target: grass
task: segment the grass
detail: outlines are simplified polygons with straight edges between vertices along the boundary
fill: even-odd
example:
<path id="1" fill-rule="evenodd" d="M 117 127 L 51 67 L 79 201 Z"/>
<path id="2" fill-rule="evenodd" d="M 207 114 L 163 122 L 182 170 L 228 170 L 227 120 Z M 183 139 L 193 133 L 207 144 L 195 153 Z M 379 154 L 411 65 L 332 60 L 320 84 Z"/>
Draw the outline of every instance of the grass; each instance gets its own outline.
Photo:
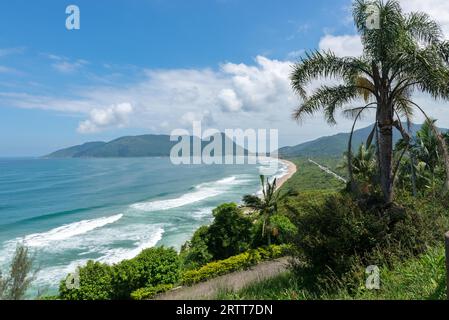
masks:
<path id="1" fill-rule="evenodd" d="M 321 292 L 311 292 L 301 287 L 300 282 L 290 273 L 285 273 L 271 279 L 259 282 L 251 285 L 238 292 L 220 292 L 216 298 L 222 300 L 309 300 L 311 299 L 338 300 L 446 300 L 446 283 L 444 251 L 441 247 L 435 249 L 431 249 L 420 257 L 397 264 L 395 268 L 390 270 L 385 268 L 380 271 L 381 285 L 379 290 L 369 290 L 365 289 L 363 283 L 356 292 L 349 292 L 344 288 L 344 284 L 336 285 L 333 291 L 322 290 Z"/>
<path id="2" fill-rule="evenodd" d="M 309 162 L 307 158 L 288 159 L 297 165 L 297 171 L 282 187 L 281 192 L 288 190 L 294 190 L 300 192 L 313 190 L 316 191 L 335 191 L 344 188 L 345 184 L 341 181 L 324 172 L 317 166 Z M 331 169 L 344 176 L 343 172 L 337 168 L 340 160 L 336 158 L 323 159 L 319 158 L 313 160 Z"/>

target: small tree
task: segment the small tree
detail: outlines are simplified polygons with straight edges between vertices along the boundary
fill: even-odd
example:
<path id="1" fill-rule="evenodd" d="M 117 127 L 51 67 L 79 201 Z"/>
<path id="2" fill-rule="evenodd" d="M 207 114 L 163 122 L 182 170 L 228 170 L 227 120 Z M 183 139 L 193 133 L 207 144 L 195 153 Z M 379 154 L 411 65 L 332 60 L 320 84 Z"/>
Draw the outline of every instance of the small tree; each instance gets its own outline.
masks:
<path id="1" fill-rule="evenodd" d="M 261 175 L 260 177 L 262 188 L 262 199 L 255 195 L 244 195 L 243 201 L 246 207 L 256 210 L 261 218 L 263 222 L 262 229 L 262 236 L 268 235 L 267 236 L 268 245 L 271 245 L 271 238 L 272 228 L 270 222 L 270 218 L 277 213 L 278 199 L 279 194 L 276 191 L 276 180 L 275 178 L 271 184 L 267 177 L 266 181 L 264 175 Z"/>
<path id="2" fill-rule="evenodd" d="M 0 272 L 0 300 L 19 300 L 23 299 L 27 290 L 30 286 L 35 277 L 35 272 L 32 271 L 33 263 L 33 259 L 30 254 L 28 248 L 22 244 L 18 244 L 11 263 L 9 274 L 4 278 Z"/>
<path id="3" fill-rule="evenodd" d="M 207 243 L 208 249 L 214 260 L 221 260 L 240 253 L 250 248 L 252 223 L 250 219 L 244 215 L 241 209 L 239 209 L 235 203 L 229 203 L 227 204 L 223 204 L 213 210 L 214 222 L 209 226 L 207 234 Z"/>

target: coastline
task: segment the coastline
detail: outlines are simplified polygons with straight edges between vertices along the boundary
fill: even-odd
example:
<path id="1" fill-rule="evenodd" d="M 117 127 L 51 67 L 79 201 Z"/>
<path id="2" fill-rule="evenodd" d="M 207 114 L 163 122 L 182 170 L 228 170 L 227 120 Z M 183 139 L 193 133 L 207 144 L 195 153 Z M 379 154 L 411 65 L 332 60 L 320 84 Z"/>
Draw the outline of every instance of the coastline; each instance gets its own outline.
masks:
<path id="1" fill-rule="evenodd" d="M 279 190 L 286 181 L 288 180 L 296 173 L 297 169 L 296 165 L 292 162 L 284 159 L 279 159 L 279 161 L 285 163 L 287 166 L 287 173 L 279 178 L 277 179 L 277 183 L 276 190 Z"/>

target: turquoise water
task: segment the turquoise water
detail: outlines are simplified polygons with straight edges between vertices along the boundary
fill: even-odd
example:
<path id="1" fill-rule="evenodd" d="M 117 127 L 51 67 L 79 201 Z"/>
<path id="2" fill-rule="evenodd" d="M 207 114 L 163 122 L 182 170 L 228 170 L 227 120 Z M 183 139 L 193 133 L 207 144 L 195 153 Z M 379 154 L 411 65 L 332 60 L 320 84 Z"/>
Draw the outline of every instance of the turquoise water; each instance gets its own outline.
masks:
<path id="1" fill-rule="evenodd" d="M 39 271 L 31 291 L 41 290 L 54 294 L 60 280 L 90 259 L 111 263 L 134 257 L 144 248 L 162 245 L 179 248 L 193 233 L 200 226 L 211 222 L 213 208 L 224 202 L 238 202 L 244 194 L 259 192 L 259 168 L 267 166 L 267 162 L 256 165 L 207 165 L 173 166 L 168 158 L 143 158 L 139 159 L 0 159 L 0 268 L 4 272 L 18 242 L 23 242 L 33 250 Z M 281 164 L 276 175 L 280 176 L 286 172 L 285 165 Z"/>

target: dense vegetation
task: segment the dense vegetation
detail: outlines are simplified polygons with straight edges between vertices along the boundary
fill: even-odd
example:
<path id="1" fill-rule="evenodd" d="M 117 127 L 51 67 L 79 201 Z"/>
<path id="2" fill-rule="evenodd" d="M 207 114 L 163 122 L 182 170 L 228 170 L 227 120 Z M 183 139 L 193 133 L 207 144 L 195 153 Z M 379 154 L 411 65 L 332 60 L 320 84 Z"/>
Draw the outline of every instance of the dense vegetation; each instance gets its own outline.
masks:
<path id="1" fill-rule="evenodd" d="M 97 300 L 128 299 L 132 296 L 134 291 L 144 288 L 150 290 L 162 285 L 169 285 L 177 282 L 179 278 L 179 268 L 180 262 L 176 250 L 160 247 L 143 250 L 137 257 L 130 260 L 125 260 L 112 266 L 104 263 L 89 261 L 86 266 L 78 268 L 77 273 L 79 277 L 79 288 L 68 288 L 65 278 L 61 283 L 58 298 L 72 300 Z"/>
<path id="2" fill-rule="evenodd" d="M 66 286 L 74 277 L 70 275 L 60 283 L 59 294 L 55 299 L 84 300 L 148 299 L 177 285 L 189 285 L 231 272 L 245 269 L 259 262 L 277 258 L 288 253 L 290 247 L 273 245 L 265 248 L 259 247 L 261 240 L 260 222 L 257 221 L 257 217 L 244 213 L 243 209 L 232 203 L 221 205 L 213 210 L 214 219 L 211 225 L 199 228 L 178 254 L 174 249 L 161 247 L 145 249 L 137 257 L 112 265 L 93 261 L 89 261 L 85 266 L 78 268 L 77 273 L 79 287 Z M 270 216 L 270 231 L 273 235 L 273 242 L 281 244 L 288 239 L 294 227 L 286 216 L 278 214 Z"/>
<path id="3" fill-rule="evenodd" d="M 331 52 L 314 52 L 295 65 L 292 77 L 292 87 L 302 98 L 302 104 L 295 112 L 296 119 L 324 108 L 327 121 L 334 124 L 336 110 L 343 107 L 346 114 L 354 118 L 354 125 L 365 111 L 374 108 L 376 117 L 366 142 L 353 147 L 354 131 L 348 137 L 347 150 L 343 157 L 328 157 L 315 160 L 349 179 L 346 185 L 308 161 L 307 157 L 293 159 L 300 169 L 280 190 L 276 191 L 276 182 L 261 178 L 263 196 L 245 195 L 240 206 L 232 203 L 219 206 L 213 212 L 214 220 L 210 225 L 199 228 L 178 254 L 173 248 L 153 248 L 144 250 L 136 258 L 111 265 L 91 261 L 79 270 L 80 288 L 68 289 L 65 281 L 61 281 L 59 299 L 148 299 L 177 285 L 189 285 L 231 272 L 247 268 L 258 262 L 279 257 L 288 253 L 291 257 L 290 272 L 273 279 L 253 285 L 237 293 L 223 292 L 218 298 L 267 299 L 443 299 L 446 284 L 442 243 L 444 231 L 449 230 L 449 134 L 440 131 L 433 120 L 425 114 L 427 120 L 417 132 L 412 132 L 411 121 L 414 109 L 425 111 L 411 99 L 413 91 L 429 93 L 434 97 L 449 98 L 449 44 L 442 41 L 440 27 L 424 13 L 404 14 L 396 0 L 374 2 L 380 13 L 381 29 L 367 29 L 366 24 L 368 1 L 356 0 L 353 8 L 356 27 L 362 39 L 365 54 L 357 58 L 339 58 Z M 310 96 L 306 91 L 306 84 L 320 76 L 339 77 L 343 83 L 336 86 L 321 86 Z M 371 290 L 365 286 L 367 266 L 380 267 L 381 287 L 377 290 Z M 14 281 L 4 281 L 0 276 L 0 293 L 16 291 Z M 402 137 L 393 144 L 393 130 Z M 26 280 L 18 288 L 19 294 L 27 286 Z M 364 101 L 359 108 L 347 103 Z M 27 263 L 26 267 L 22 276 L 30 271 Z"/>

